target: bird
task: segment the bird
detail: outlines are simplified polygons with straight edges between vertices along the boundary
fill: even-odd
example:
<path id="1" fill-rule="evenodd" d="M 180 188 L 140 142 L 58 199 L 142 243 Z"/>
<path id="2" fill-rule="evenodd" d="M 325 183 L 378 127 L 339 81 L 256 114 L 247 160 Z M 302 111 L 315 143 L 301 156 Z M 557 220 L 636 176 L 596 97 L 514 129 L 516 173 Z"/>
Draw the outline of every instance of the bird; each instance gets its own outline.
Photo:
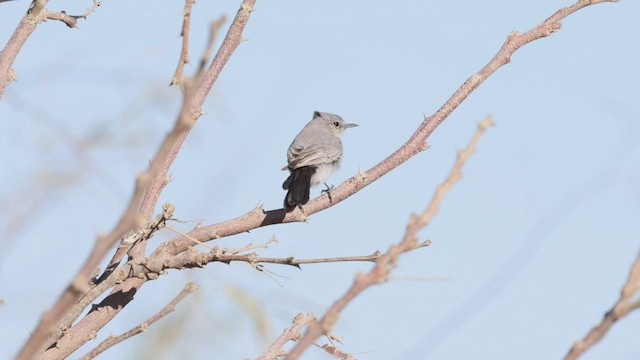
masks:
<path id="1" fill-rule="evenodd" d="M 284 208 L 288 212 L 307 203 L 310 195 L 310 188 L 324 182 L 328 192 L 330 189 L 325 182 L 334 171 L 339 167 L 343 153 L 341 137 L 346 129 L 358 126 L 357 124 L 346 123 L 339 115 L 323 112 L 315 111 L 311 120 L 298 134 L 289 146 L 287 153 L 287 165 L 282 170 L 289 170 L 290 174 L 284 182 L 282 186 L 284 190 L 288 190 L 284 200 Z"/>

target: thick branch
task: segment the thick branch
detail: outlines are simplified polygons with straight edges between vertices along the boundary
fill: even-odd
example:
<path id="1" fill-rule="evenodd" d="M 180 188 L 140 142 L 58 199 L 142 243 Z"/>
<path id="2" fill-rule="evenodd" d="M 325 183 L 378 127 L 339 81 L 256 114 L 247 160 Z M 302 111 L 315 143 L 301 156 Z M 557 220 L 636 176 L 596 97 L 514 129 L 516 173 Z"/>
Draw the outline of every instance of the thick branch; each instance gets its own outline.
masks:
<path id="1" fill-rule="evenodd" d="M 192 96 L 185 96 L 185 104 L 176 125 L 165 141 L 153 163 L 151 168 L 158 167 L 158 173 L 154 175 L 141 205 L 140 212 L 143 218 L 148 218 L 152 213 L 162 189 L 166 183 L 166 174 L 170 166 L 175 159 L 186 137 L 195 123 L 202 113 L 201 108 L 214 83 L 234 51 L 242 40 L 242 32 L 249 18 L 256 0 L 244 0 L 232 23 L 222 44 L 201 82 L 197 87 Z"/>
<path id="2" fill-rule="evenodd" d="M 80 347 L 97 335 L 97 330 L 104 326 L 107 322 L 118 314 L 134 297 L 141 285 L 149 279 L 133 278 L 127 278 L 113 289 L 109 295 L 99 303 L 93 306 L 90 312 L 81 320 L 76 323 L 41 356 L 36 357 L 41 360 L 58 360 L 65 359 Z M 119 268 L 114 274 L 119 273 Z"/>
<path id="3" fill-rule="evenodd" d="M 62 331 L 72 322 L 79 316 L 82 309 L 76 312 L 70 311 L 73 304 L 77 305 L 88 290 L 88 282 L 93 272 L 105 255 L 113 246 L 119 238 L 132 229 L 140 226 L 140 218 L 136 216 L 137 206 L 142 197 L 144 188 L 149 177 L 139 176 L 136 182 L 136 187 L 128 207 L 113 230 L 107 236 L 98 236 L 91 253 L 81 268 L 57 300 L 53 307 L 44 314 L 33 333 L 18 355 L 18 359 L 32 359 L 34 352 L 41 353 L 62 335 Z M 88 300 L 93 302 L 95 298 Z M 70 312 L 74 316 L 69 316 Z M 102 294 L 98 293 L 96 297 Z"/>

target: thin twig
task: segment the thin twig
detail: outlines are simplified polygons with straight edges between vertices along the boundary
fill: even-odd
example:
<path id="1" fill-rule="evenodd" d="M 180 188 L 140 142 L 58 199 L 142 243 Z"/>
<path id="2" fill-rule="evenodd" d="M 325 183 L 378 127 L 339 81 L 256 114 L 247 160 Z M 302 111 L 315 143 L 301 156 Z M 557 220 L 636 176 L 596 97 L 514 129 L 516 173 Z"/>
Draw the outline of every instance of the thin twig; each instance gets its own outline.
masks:
<path id="1" fill-rule="evenodd" d="M 457 153 L 457 157 L 448 179 L 439 186 L 427 208 L 417 217 L 417 226 L 421 228 L 425 227 L 438 211 L 441 203 L 448 192 L 456 181 L 460 179 L 461 175 L 461 170 L 464 163 L 475 151 L 477 144 L 484 133 L 489 127 L 494 126 L 492 118 L 489 114 L 483 121 L 479 123 L 476 131 L 467 147 Z"/>
<path id="2" fill-rule="evenodd" d="M 319 347 L 335 358 L 343 360 L 353 360 L 357 359 L 354 356 L 343 351 L 336 346 L 326 344 Z"/>
<path id="3" fill-rule="evenodd" d="M 198 288 L 194 283 L 188 282 L 181 292 L 162 309 L 144 322 L 128 331 L 118 336 L 110 336 L 84 356 L 79 359 L 84 360 L 89 360 L 94 358 L 111 347 L 125 340 L 142 332 L 147 331 L 150 326 L 157 321 L 175 310 L 176 305 L 192 292 Z"/>
<path id="4" fill-rule="evenodd" d="M 226 252 L 226 254 L 233 255 L 241 254 L 242 253 L 253 250 L 260 249 L 266 249 L 272 244 L 277 243 L 277 240 L 275 236 L 272 236 L 269 240 L 263 243 L 258 244 L 254 244 L 250 243 L 242 247 L 235 248 Z"/>
<path id="5" fill-rule="evenodd" d="M 285 329 L 281 335 L 273 342 L 267 351 L 257 358 L 257 360 L 275 360 L 279 358 L 283 355 L 282 347 L 289 341 L 297 341 L 301 336 L 300 330 L 305 326 L 316 319 L 313 314 L 299 314 L 294 317 L 291 327 Z"/>
<path id="6" fill-rule="evenodd" d="M 379 250 L 369 255 L 361 256 L 329 257 L 323 258 L 297 259 L 293 257 L 282 258 L 264 257 L 258 257 L 255 253 L 243 254 L 237 254 L 235 250 L 225 251 L 215 247 L 213 250 L 207 253 L 201 253 L 193 250 L 184 253 L 179 256 L 175 256 L 162 259 L 158 258 L 148 259 L 144 263 L 146 271 L 159 274 L 168 269 L 179 269 L 203 267 L 208 264 L 214 262 L 230 263 L 233 262 L 245 262 L 250 264 L 259 270 L 263 270 L 261 264 L 272 263 L 270 264 L 286 265 L 300 268 L 300 265 L 309 264 L 331 263 L 344 262 L 375 262 L 383 255 Z M 415 244 L 410 250 L 416 249 L 428 246 L 432 243 L 429 239 L 425 241 Z"/>
<path id="7" fill-rule="evenodd" d="M 187 238 L 191 239 L 194 243 L 195 244 L 200 245 L 211 250 L 215 248 L 203 242 L 201 242 L 196 239 L 190 238 L 189 235 L 176 228 L 167 225 L 166 228 L 167 229 L 180 235 L 186 238 Z"/>
<path id="8" fill-rule="evenodd" d="M 70 15 L 63 11 L 57 11 L 53 12 L 45 10 L 45 18 L 47 19 L 60 21 L 66 24 L 70 28 L 77 28 L 77 19 L 85 19 L 99 7 L 103 4 L 97 0 L 93 0 L 93 5 L 84 13 L 80 15 Z"/>
<path id="9" fill-rule="evenodd" d="M 209 34 L 207 43 L 201 57 L 200 62 L 198 68 L 196 72 L 195 78 L 199 80 L 205 72 L 211 58 L 213 51 L 216 39 L 220 29 L 228 19 L 225 15 L 221 15 L 216 21 L 211 22 L 209 29 Z"/>
<path id="10" fill-rule="evenodd" d="M 184 16 L 181 34 L 183 40 L 182 43 L 182 48 L 176 70 L 172 79 L 170 85 L 178 85 L 182 83 L 183 77 L 183 70 L 185 64 L 189 63 L 188 46 L 189 48 L 189 31 L 190 27 L 191 11 L 192 7 L 195 3 L 195 0 L 185 0 L 184 12 L 183 16 Z"/>
<path id="11" fill-rule="evenodd" d="M 198 67 L 193 76 L 183 78 L 180 84 L 183 92 L 186 93 L 190 91 L 199 84 L 207 69 L 207 65 L 210 64 L 212 54 L 217 36 L 221 27 L 227 21 L 227 17 L 223 15 L 221 17 L 211 23 L 209 27 L 209 33 L 208 40 L 203 53 L 200 59 Z"/>
<path id="12" fill-rule="evenodd" d="M 621 291 L 619 299 L 614 305 L 604 316 L 600 323 L 594 326 L 583 339 L 575 343 L 564 358 L 566 360 L 574 360 L 578 358 L 596 344 L 603 339 L 615 322 L 626 316 L 632 311 L 637 309 L 640 305 L 640 300 L 633 301 L 640 289 L 640 253 L 631 267 L 628 278 Z"/>
<path id="13" fill-rule="evenodd" d="M 306 349 L 320 336 L 329 332 L 337 321 L 343 309 L 358 295 L 371 286 L 387 281 L 390 273 L 395 267 L 401 255 L 416 248 L 419 243 L 417 234 L 435 215 L 440 204 L 452 186 L 461 176 L 461 169 L 465 162 L 473 153 L 480 137 L 487 127 L 494 125 L 489 115 L 485 120 L 480 123 L 472 139 L 465 149 L 458 153 L 455 163 L 448 176 L 437 189 L 429 204 L 420 215 L 412 215 L 409 221 L 406 232 L 402 240 L 397 244 L 392 245 L 388 251 L 378 260 L 372 270 L 366 274 L 359 274 L 350 289 L 329 308 L 321 319 L 310 324 L 303 338 L 291 351 L 286 358 L 290 360 L 299 358 Z"/>

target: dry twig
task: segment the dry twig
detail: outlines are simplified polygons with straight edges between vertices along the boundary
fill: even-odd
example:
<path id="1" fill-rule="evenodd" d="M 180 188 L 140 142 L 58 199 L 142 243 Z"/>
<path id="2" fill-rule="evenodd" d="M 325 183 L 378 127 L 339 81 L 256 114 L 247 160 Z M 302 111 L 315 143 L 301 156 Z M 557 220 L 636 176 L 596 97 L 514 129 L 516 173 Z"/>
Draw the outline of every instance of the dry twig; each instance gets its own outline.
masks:
<path id="1" fill-rule="evenodd" d="M 93 0 L 93 5 L 84 13 L 80 15 L 70 15 L 63 11 L 57 11 L 53 12 L 45 10 L 45 18 L 51 20 L 57 20 L 62 22 L 66 24 L 70 28 L 77 28 L 77 19 L 85 19 L 99 7 L 103 4 L 97 0 Z"/>
<path id="2" fill-rule="evenodd" d="M 189 45 L 189 31 L 190 27 L 191 11 L 192 7 L 195 3 L 195 0 L 185 0 L 184 15 L 183 24 L 182 26 L 181 35 L 183 39 L 182 43 L 182 47 L 177 67 L 171 82 L 170 85 L 181 84 L 183 79 L 183 70 L 185 64 L 189 63 L 188 47 Z"/>
<path id="3" fill-rule="evenodd" d="M 257 360 L 273 360 L 277 359 L 283 355 L 282 347 L 289 341 L 297 341 L 301 336 L 300 330 L 305 326 L 316 319 L 313 314 L 297 314 L 294 318 L 290 327 L 285 329 L 281 335 L 274 341 L 267 351 L 257 358 Z"/>
<path id="4" fill-rule="evenodd" d="M 68 15 L 64 12 L 48 12 L 45 8 L 49 0 L 33 0 L 29 9 L 15 29 L 10 39 L 0 53 L 0 99 L 2 98 L 7 87 L 18 76 L 12 66 L 18 54 L 28 39 L 35 30 L 38 24 L 48 18 L 62 21 L 70 27 L 75 27 L 78 18 L 85 18 L 95 10 L 101 4 L 98 0 L 93 0 L 93 5 L 85 14 L 76 16 Z"/>
<path id="5" fill-rule="evenodd" d="M 144 322 L 130 330 L 118 336 L 111 336 L 106 339 L 84 356 L 80 360 L 89 360 L 94 358 L 109 348 L 129 338 L 147 330 L 151 325 L 163 317 L 174 311 L 177 304 L 192 292 L 196 290 L 197 286 L 193 283 L 189 282 L 177 296 L 162 309 Z"/>
<path id="6" fill-rule="evenodd" d="M 574 360 L 578 358 L 593 346 L 603 339 L 614 323 L 640 307 L 640 299 L 637 299 L 638 292 L 640 291 L 640 253 L 631 267 L 628 278 L 621 291 L 619 299 L 614 305 L 604 316 L 600 323 L 594 326 L 583 339 L 575 343 L 564 358 L 566 360 Z"/>
<path id="7" fill-rule="evenodd" d="M 225 251 L 215 247 L 213 250 L 207 253 L 203 253 L 192 250 L 184 253 L 179 256 L 168 257 L 164 259 L 157 258 L 145 260 L 143 272 L 134 274 L 139 277 L 152 273 L 160 274 L 167 269 L 179 269 L 203 267 L 208 264 L 214 262 L 230 263 L 233 262 L 245 262 L 250 264 L 258 270 L 263 270 L 262 265 L 267 263 L 292 266 L 300 268 L 300 265 L 307 264 L 333 263 L 342 262 L 376 262 L 382 255 L 381 251 L 377 251 L 370 255 L 362 256 L 353 256 L 321 258 L 299 259 L 292 257 L 282 258 L 260 257 L 254 253 L 244 254 L 236 254 L 235 250 Z M 411 250 L 431 245 L 431 242 L 428 240 L 415 245 Z"/>

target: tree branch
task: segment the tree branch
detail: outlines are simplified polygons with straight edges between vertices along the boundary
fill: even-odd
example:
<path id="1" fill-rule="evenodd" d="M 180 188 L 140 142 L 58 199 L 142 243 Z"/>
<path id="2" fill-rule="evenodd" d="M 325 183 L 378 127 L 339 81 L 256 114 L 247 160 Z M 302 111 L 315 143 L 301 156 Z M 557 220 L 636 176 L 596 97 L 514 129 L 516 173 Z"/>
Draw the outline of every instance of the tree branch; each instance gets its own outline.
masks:
<path id="1" fill-rule="evenodd" d="M 265 211 L 260 204 L 242 216 L 221 223 L 200 227 L 188 233 L 190 237 L 202 242 L 246 232 L 259 227 L 275 224 L 304 221 L 311 215 L 335 205 L 369 185 L 390 171 L 396 168 L 409 159 L 427 148 L 426 140 L 433 132 L 463 101 L 493 73 L 505 64 L 509 63 L 512 55 L 523 46 L 533 41 L 550 35 L 561 28 L 560 21 L 569 15 L 587 6 L 607 2 L 617 2 L 617 0 L 579 0 L 575 4 L 559 10 L 536 26 L 524 33 L 512 32 L 495 56 L 481 69 L 475 74 L 468 78 L 440 108 L 433 115 L 426 117 L 409 139 L 397 150 L 375 166 L 363 173 L 359 173 L 345 181 L 331 191 L 332 202 L 325 193 L 304 205 L 304 213 L 298 209 L 288 213 L 283 209 Z M 192 240 L 178 237 L 163 244 L 154 255 L 161 253 L 174 255 L 184 251 L 192 245 Z"/>
<path id="2" fill-rule="evenodd" d="M 55 20 L 60 21 L 66 24 L 70 28 L 77 28 L 77 19 L 86 19 L 90 14 L 94 12 L 96 8 L 102 5 L 101 1 L 96 0 L 92 0 L 93 4 L 86 12 L 80 15 L 70 15 L 63 11 L 50 12 L 45 10 L 45 18 L 49 20 Z"/>
<path id="3" fill-rule="evenodd" d="M 181 301 L 188 295 L 197 289 L 197 286 L 193 283 L 189 282 L 177 296 L 162 309 L 144 322 L 130 330 L 118 336 L 111 336 L 106 339 L 80 359 L 83 360 L 89 360 L 94 358 L 111 347 L 129 338 L 147 330 L 151 325 L 163 317 L 174 311 L 177 304 Z"/>
<path id="4" fill-rule="evenodd" d="M 18 76 L 12 66 L 17 56 L 21 49 L 35 29 L 38 23 L 44 20 L 45 11 L 44 8 L 49 0 L 34 0 L 29 9 L 18 25 L 7 43 L 0 53 L 0 99 L 2 99 L 7 86 Z"/>
<path id="5" fill-rule="evenodd" d="M 121 236 L 123 236 L 132 229 L 140 226 L 140 218 L 136 215 L 137 205 L 142 198 L 145 185 L 149 178 L 142 175 L 137 178 L 135 189 L 130 202 L 115 228 L 107 236 L 99 235 L 89 256 L 78 272 L 67 286 L 52 308 L 43 314 L 36 328 L 23 347 L 18 355 L 18 359 L 33 359 L 35 352 L 40 354 L 61 336 L 66 327 L 63 325 L 56 327 L 61 321 L 68 325 L 77 318 L 84 307 L 76 313 L 70 312 L 76 316 L 69 316 L 70 310 L 74 304 L 78 304 L 89 289 L 89 280 L 100 262 Z"/>
<path id="6" fill-rule="evenodd" d="M 392 245 L 388 251 L 378 260 L 370 273 L 357 275 L 353 284 L 349 290 L 330 307 L 321 319 L 310 324 L 303 338 L 285 358 L 290 360 L 299 358 L 306 349 L 320 336 L 329 332 L 337 321 L 341 312 L 355 297 L 371 286 L 387 281 L 390 273 L 395 267 L 401 255 L 416 248 L 419 243 L 417 233 L 428 224 L 437 211 L 440 204 L 452 186 L 461 176 L 461 169 L 465 162 L 474 152 L 480 137 L 488 127 L 494 125 L 490 116 L 480 123 L 472 139 L 466 148 L 458 153 L 456 161 L 448 176 L 438 188 L 426 209 L 419 215 L 412 215 L 407 226 L 406 232 L 402 240 L 397 244 Z"/>
<path id="7" fill-rule="evenodd" d="M 294 318 L 290 327 L 285 329 L 281 335 L 274 341 L 267 351 L 257 358 L 257 360 L 275 360 L 279 358 L 283 355 L 282 347 L 289 341 L 296 341 L 301 338 L 300 330 L 305 326 L 316 319 L 313 314 L 297 314 Z"/>
<path id="8" fill-rule="evenodd" d="M 154 220 L 149 222 L 146 226 L 142 227 L 122 238 L 116 252 L 106 268 L 105 271 L 96 281 L 98 283 L 105 279 L 117 266 L 125 255 L 137 244 L 144 241 L 148 241 L 155 233 L 166 226 L 166 222 L 172 219 L 175 208 L 172 204 L 167 203 L 163 205 L 163 211 Z M 74 319 L 67 324 L 60 325 L 65 328 L 66 328 Z"/>
<path id="9" fill-rule="evenodd" d="M 109 235 L 99 237 L 91 254 L 81 269 L 50 311 L 45 314 L 29 340 L 19 355 L 19 359 L 27 359 L 44 345 L 52 345 L 53 341 L 42 342 L 46 337 L 58 339 L 56 347 L 47 351 L 45 358 L 55 358 L 68 351 L 74 351 L 87 340 L 81 335 L 94 332 L 101 328 L 126 306 L 140 286 L 157 274 L 146 274 L 150 277 L 129 278 L 119 283 L 112 291 L 96 308 L 105 311 L 91 311 L 61 338 L 57 335 L 60 329 L 53 329 L 52 324 L 58 323 L 65 309 L 78 302 L 86 292 L 87 282 L 99 262 L 121 237 L 130 231 L 139 228 L 151 217 L 161 192 L 168 180 L 167 172 L 183 143 L 201 114 L 202 104 L 224 66 L 242 39 L 242 33 L 256 0 L 244 0 L 217 54 L 201 80 L 193 90 L 186 91 L 183 106 L 173 129 L 160 147 L 147 171 L 139 176 L 130 204 L 116 226 Z M 460 103 L 494 72 L 509 61 L 513 53 L 529 42 L 549 35 L 560 28 L 560 20 L 585 6 L 605 2 L 613 2 L 617 0 L 580 0 L 573 5 L 560 10 L 534 28 L 522 34 L 512 33 L 492 60 L 463 84 L 438 111 L 424 120 L 405 144 L 384 160 L 366 172 L 357 174 L 332 191 L 332 204 L 323 195 L 306 204 L 303 213 L 298 210 L 286 214 L 283 209 L 264 211 L 261 205 L 244 215 L 229 221 L 189 231 L 188 236 L 201 242 L 243 232 L 266 225 L 304 220 L 307 216 L 323 210 L 347 198 L 427 148 L 426 140 Z M 15 57 L 5 56 L 7 49 L 19 49 L 33 30 L 26 26 L 21 29 L 22 21 L 14 36 L 0 54 L 0 98 L 9 82 L 4 74 L 15 74 L 9 71 Z M 194 245 L 192 240 L 182 236 L 162 244 L 147 260 L 152 262 L 182 253 Z M 39 15 L 30 19 L 41 21 L 46 0 L 35 0 L 25 19 L 32 12 Z M 133 259 L 142 262 L 147 241 L 140 241 L 129 253 Z M 19 29 L 29 32 L 21 43 L 17 34 Z M 119 269 L 127 269 L 136 264 L 135 260 Z M 411 219 L 417 223 L 421 219 Z"/>
<path id="10" fill-rule="evenodd" d="M 189 34 L 191 14 L 191 9 L 195 2 L 195 0 L 185 0 L 184 15 L 183 24 L 181 32 L 181 35 L 183 39 L 182 44 L 182 48 L 179 59 L 178 64 L 170 85 L 181 84 L 183 79 L 183 70 L 185 64 L 189 63 L 188 49 L 189 43 Z"/>
<path id="11" fill-rule="evenodd" d="M 107 237 L 100 237 L 89 258 L 75 277 L 72 284 L 86 284 L 97 265 L 111 247 L 126 233 L 141 226 L 151 215 L 157 203 L 160 193 L 168 181 L 167 172 L 178 153 L 184 141 L 195 124 L 196 119 L 201 115 L 201 106 L 223 67 L 242 40 L 242 33 L 256 0 L 244 0 L 226 36 L 211 65 L 203 77 L 202 81 L 193 92 L 186 91 L 183 106 L 173 129 L 164 140 L 146 172 L 139 175 L 136 190 L 128 207 L 115 228 Z M 32 335 L 21 351 L 20 360 L 33 358 L 24 354 L 33 354 L 44 346 L 49 347 L 55 342 L 56 346 L 46 351 L 45 358 L 55 358 L 67 356 L 87 341 L 86 336 L 79 335 L 94 332 L 101 328 L 116 315 L 130 301 L 137 290 L 147 279 L 129 278 L 115 287 L 110 296 L 100 303 L 108 309 L 102 312 L 92 311 L 58 339 L 59 329 L 54 329 L 51 325 L 59 322 L 65 310 L 69 308 L 83 296 L 84 292 L 75 290 L 75 286 L 68 286 L 51 310 L 45 315 Z M 135 260 L 140 260 L 147 242 L 143 240 L 131 249 L 130 254 Z M 116 301 L 118 306 L 112 306 Z M 43 344 L 43 339 L 49 339 Z"/>
<path id="12" fill-rule="evenodd" d="M 578 358 L 596 344 L 601 341 L 613 325 L 620 319 L 626 316 L 632 311 L 640 307 L 640 300 L 633 301 L 640 289 L 640 253 L 631 267 L 629 275 L 627 280 L 621 291 L 619 299 L 609 311 L 604 315 L 603 319 L 588 332 L 583 339 L 575 343 L 564 358 L 566 360 L 574 360 Z"/>
<path id="13" fill-rule="evenodd" d="M 1 100 L 7 87 L 18 76 L 12 66 L 18 54 L 39 23 L 47 19 L 60 20 L 70 27 L 76 27 L 77 19 L 85 18 L 95 10 L 101 4 L 98 0 L 93 0 L 93 6 L 84 14 L 75 16 L 73 15 L 67 15 L 64 11 L 60 12 L 49 12 L 44 8 L 48 4 L 48 0 L 33 0 L 28 10 L 14 31 L 10 39 L 0 53 L 0 98 Z"/>
<path id="14" fill-rule="evenodd" d="M 262 257 L 258 256 L 254 253 L 244 254 L 239 254 L 234 250 L 225 251 L 216 247 L 207 253 L 201 253 L 193 249 L 177 256 L 170 256 L 163 259 L 159 258 L 147 259 L 144 263 L 145 274 L 150 273 L 162 274 L 165 269 L 182 269 L 203 267 L 210 263 L 215 262 L 229 263 L 234 262 L 245 262 L 250 264 L 259 271 L 262 271 L 263 265 L 269 263 L 273 264 L 293 266 L 299 268 L 304 264 L 334 263 L 341 262 L 376 262 L 382 255 L 381 251 L 376 251 L 370 255 L 362 256 L 331 257 L 327 258 L 296 259 L 293 257 L 282 258 Z M 412 250 L 430 245 L 431 241 L 427 240 L 416 244 Z"/>

